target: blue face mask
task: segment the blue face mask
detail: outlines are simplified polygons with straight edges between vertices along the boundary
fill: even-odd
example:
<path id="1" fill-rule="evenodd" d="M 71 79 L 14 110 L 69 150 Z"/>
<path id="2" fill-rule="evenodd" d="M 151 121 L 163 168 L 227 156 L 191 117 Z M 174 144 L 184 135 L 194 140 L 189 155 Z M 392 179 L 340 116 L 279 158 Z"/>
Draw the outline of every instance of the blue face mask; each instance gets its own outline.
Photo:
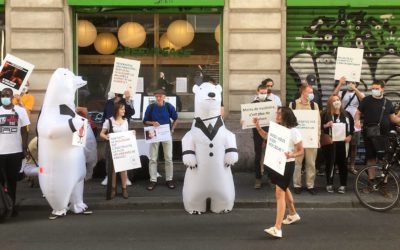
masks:
<path id="1" fill-rule="evenodd" d="M 376 97 L 380 97 L 381 95 L 381 91 L 380 90 L 372 89 L 372 96 Z"/>
<path id="2" fill-rule="evenodd" d="M 309 93 L 307 97 L 308 101 L 312 101 L 314 99 L 314 95 L 315 94 L 311 93 L 310 94 Z"/>
<path id="3" fill-rule="evenodd" d="M 2 97 L 1 99 L 1 103 L 5 106 L 7 106 L 11 104 L 11 98 L 9 97 Z"/>

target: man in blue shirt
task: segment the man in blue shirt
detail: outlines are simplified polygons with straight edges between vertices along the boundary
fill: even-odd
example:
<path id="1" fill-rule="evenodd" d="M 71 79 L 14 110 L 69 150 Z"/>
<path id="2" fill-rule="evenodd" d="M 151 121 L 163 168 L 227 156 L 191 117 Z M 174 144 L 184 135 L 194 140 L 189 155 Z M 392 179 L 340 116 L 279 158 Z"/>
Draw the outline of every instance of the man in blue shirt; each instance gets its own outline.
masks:
<path id="1" fill-rule="evenodd" d="M 177 120 L 178 116 L 176 111 L 174 107 L 169 103 L 165 101 L 165 96 L 166 94 L 164 90 L 160 89 L 154 92 L 156 103 L 150 104 L 147 108 L 144 116 L 143 123 L 148 126 L 152 126 L 157 127 L 161 125 L 169 124 L 171 129 L 171 133 L 174 133 L 175 128 L 177 124 Z M 163 147 L 165 164 L 165 171 L 166 183 L 169 189 L 175 189 L 175 184 L 173 181 L 173 173 L 172 150 L 172 139 L 170 140 L 161 142 Z M 147 188 L 150 191 L 154 190 L 157 184 L 157 162 L 160 142 L 150 143 L 150 157 L 149 166 L 150 182 Z M 171 124 L 171 119 L 173 120 L 172 125 Z"/>

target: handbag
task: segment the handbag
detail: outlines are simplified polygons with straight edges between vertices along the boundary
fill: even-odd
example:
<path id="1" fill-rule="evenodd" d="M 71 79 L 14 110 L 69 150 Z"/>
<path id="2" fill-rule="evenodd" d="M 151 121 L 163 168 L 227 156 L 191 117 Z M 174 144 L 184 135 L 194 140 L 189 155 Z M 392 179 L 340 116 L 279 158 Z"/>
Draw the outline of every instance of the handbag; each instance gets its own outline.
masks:
<path id="1" fill-rule="evenodd" d="M 320 137 L 320 142 L 321 146 L 323 146 L 333 144 L 332 137 L 328 134 L 322 133 Z"/>
<path id="2" fill-rule="evenodd" d="M 386 99 L 385 97 L 384 102 L 380 115 L 380 116 L 378 124 L 372 124 L 366 125 L 365 129 L 365 133 L 368 138 L 377 137 L 377 136 L 381 136 L 380 128 L 380 124 L 382 120 L 384 111 L 385 109 Z"/>
<path id="3" fill-rule="evenodd" d="M 1 169 L 1 175 L 3 175 L 3 178 L 0 178 L 4 180 L 4 187 L 1 183 L 0 186 L 0 223 L 4 221 L 6 219 L 11 216 L 12 211 L 13 207 L 13 203 L 11 198 L 8 194 L 7 183 L 6 177 L 5 179 L 4 169 Z"/>

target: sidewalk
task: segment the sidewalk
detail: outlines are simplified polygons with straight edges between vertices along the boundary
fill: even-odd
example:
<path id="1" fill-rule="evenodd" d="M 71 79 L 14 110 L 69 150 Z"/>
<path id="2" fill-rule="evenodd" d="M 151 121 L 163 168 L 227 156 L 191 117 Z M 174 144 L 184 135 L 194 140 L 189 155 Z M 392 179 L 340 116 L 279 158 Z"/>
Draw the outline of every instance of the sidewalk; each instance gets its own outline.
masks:
<path id="1" fill-rule="evenodd" d="M 152 191 L 147 191 L 146 189 L 148 182 L 144 180 L 136 182 L 128 188 L 129 198 L 124 200 L 120 194 L 120 187 L 116 199 L 107 201 L 105 198 L 106 188 L 100 185 L 101 179 L 93 179 L 86 182 L 85 187 L 84 201 L 92 210 L 101 209 L 160 209 L 164 208 L 177 209 L 183 209 L 182 194 L 182 189 L 184 177 L 184 171 L 178 171 L 174 173 L 177 184 L 177 188 L 172 190 L 168 189 L 163 178 L 159 178 L 157 187 Z M 346 208 L 361 207 L 354 193 L 353 182 L 355 176 L 349 173 L 348 178 L 348 185 L 346 194 L 339 194 L 336 192 L 332 194 L 327 193 L 325 189 L 326 181 L 325 176 L 316 176 L 316 182 L 317 195 L 311 195 L 305 190 L 300 194 L 293 193 L 297 208 Z M 263 178 L 263 187 L 259 190 L 253 189 L 254 181 L 254 174 L 249 172 L 237 172 L 233 174 L 236 192 L 235 208 L 275 208 L 276 204 L 274 194 L 274 189 L 270 186 L 266 177 Z M 25 180 L 18 183 L 17 194 L 17 203 L 21 210 L 52 210 L 42 195 L 39 187 L 30 188 Z M 338 188 L 339 176 L 335 175 L 334 183 Z"/>

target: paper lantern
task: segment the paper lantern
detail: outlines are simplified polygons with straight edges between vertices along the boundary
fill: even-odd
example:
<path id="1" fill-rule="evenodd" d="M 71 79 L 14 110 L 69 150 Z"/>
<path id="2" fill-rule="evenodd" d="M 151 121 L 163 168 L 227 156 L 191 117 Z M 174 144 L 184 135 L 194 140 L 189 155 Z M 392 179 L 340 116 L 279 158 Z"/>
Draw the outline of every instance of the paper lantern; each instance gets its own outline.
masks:
<path id="1" fill-rule="evenodd" d="M 86 47 L 92 44 L 95 40 L 97 36 L 97 30 L 95 26 L 90 22 L 86 20 L 78 20 L 78 30 L 77 34 L 78 40 L 78 46 L 81 47 Z"/>
<path id="2" fill-rule="evenodd" d="M 168 48 L 178 50 L 182 48 L 178 46 L 177 46 L 171 42 L 168 38 L 167 34 L 165 32 L 161 37 L 159 42 L 160 44 L 160 48 L 165 49 L 163 48 Z"/>
<path id="3" fill-rule="evenodd" d="M 106 55 L 114 53 L 118 46 L 118 41 L 114 34 L 110 33 L 99 33 L 94 43 L 95 48 L 98 53 Z"/>
<path id="4" fill-rule="evenodd" d="M 215 28 L 214 37 L 215 35 L 215 39 L 219 45 L 220 41 L 220 25 L 219 25 Z"/>
<path id="5" fill-rule="evenodd" d="M 134 22 L 126 22 L 119 28 L 118 33 L 118 38 L 121 44 L 126 47 L 131 48 L 136 48 L 141 46 L 144 42 L 146 38 L 146 33 L 144 27 L 138 23 Z"/>
<path id="6" fill-rule="evenodd" d="M 192 41 L 194 37 L 194 29 L 192 25 L 188 22 L 184 20 L 176 20 L 170 24 L 167 30 L 167 34 L 169 41 L 170 41 L 177 46 L 183 47 L 189 45 Z"/>

